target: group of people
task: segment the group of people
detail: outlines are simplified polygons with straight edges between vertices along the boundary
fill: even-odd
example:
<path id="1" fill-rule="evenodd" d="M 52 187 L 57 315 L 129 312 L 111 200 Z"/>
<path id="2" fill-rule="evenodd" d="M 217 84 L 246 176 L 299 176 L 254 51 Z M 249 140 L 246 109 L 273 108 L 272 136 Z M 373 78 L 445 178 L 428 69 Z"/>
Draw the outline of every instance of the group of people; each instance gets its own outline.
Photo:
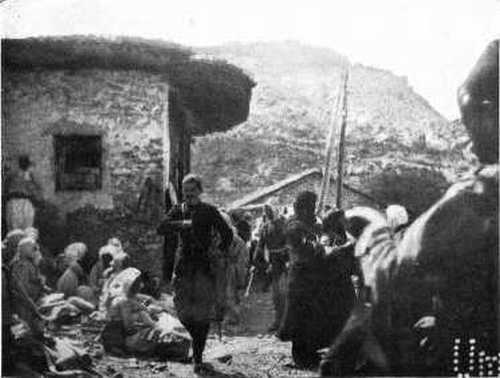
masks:
<path id="1" fill-rule="evenodd" d="M 202 183 L 198 176 L 190 174 L 183 179 L 183 202 L 172 207 L 158 228 L 158 233 L 164 236 L 169 253 L 163 257 L 169 266 L 164 280 L 168 282 L 173 274 L 174 303 L 177 316 L 192 340 L 194 370 L 199 373 L 210 371 L 212 366 L 204 363 L 202 358 L 211 322 L 221 323 L 223 319 L 236 323 L 241 319 L 241 297 L 243 289 L 249 290 L 257 275 L 268 283 L 263 286 L 271 287 L 275 316 L 268 330 L 284 340 L 292 341 L 292 354 L 296 365 L 309 368 L 317 366 L 320 357 L 317 350 L 327 347 L 344 323 L 354 302 L 360 297 L 361 275 L 355 259 L 353 238 L 346 232 L 344 211 L 328 209 L 322 219 L 316 215 L 316 194 L 308 191 L 298 194 L 292 210 L 279 211 L 269 204 L 264 205 L 262 218 L 255 222 L 248 213 L 226 212 L 201 201 Z M 4 306 L 5 332 L 17 319 L 26 322 L 36 335 L 43 335 L 42 322 L 59 320 L 72 314 L 89 314 L 96 310 L 103 311 L 107 321 L 101 339 L 106 351 L 117 354 L 129 353 L 183 358 L 186 348 L 175 351 L 157 336 L 163 333 L 158 323 L 161 306 L 142 294 L 146 275 L 130 265 L 130 258 L 117 238 L 112 238 L 100 249 L 95 264 L 83 242 L 72 243 L 59 255 L 53 256 L 40 245 L 38 232 L 33 226 L 35 194 L 40 190 L 31 173 L 29 160 L 22 156 L 19 160 L 19 172 L 12 175 L 8 185 L 7 224 L 9 231 L 2 246 L 3 274 L 10 286 L 3 293 L 8 305 Z M 390 207 L 387 213 L 395 229 L 407 222 L 407 214 L 398 207 Z M 51 304 L 50 300 L 63 303 Z"/>
<path id="2" fill-rule="evenodd" d="M 346 231 L 346 219 L 344 211 L 339 209 L 327 209 L 323 217 L 316 216 L 316 203 L 317 197 L 314 192 L 306 191 L 298 195 L 293 206 L 293 216 L 279 215 L 268 204 L 264 208 L 265 220 L 262 224 L 257 245 L 256 256 L 262 255 L 271 276 L 271 284 L 275 309 L 275 319 L 269 331 L 277 331 L 278 337 L 285 341 L 292 341 L 292 355 L 297 366 L 309 368 L 318 366 L 320 356 L 318 351 L 329 346 L 335 336 L 343 326 L 355 302 L 368 300 L 363 290 L 362 275 L 354 254 L 355 239 Z M 386 215 L 392 231 L 396 236 L 408 222 L 408 214 L 402 206 L 392 205 L 387 208 Z"/>
<path id="3" fill-rule="evenodd" d="M 184 345 L 177 349 L 172 347 L 172 337 L 165 341 L 165 331 L 156 323 L 166 311 L 153 297 L 140 293 L 144 286 L 142 274 L 137 268 L 131 267 L 131 257 L 123 250 L 121 242 L 116 238 L 109 239 L 106 245 L 99 249 L 97 262 L 90 264 L 91 258 L 85 244 L 80 242 L 71 243 L 59 254 L 54 256 L 41 245 L 38 232 L 34 227 L 10 230 L 2 244 L 2 365 L 4 374 L 11 374 L 15 372 L 17 360 L 14 356 L 26 346 L 26 336 L 30 341 L 32 353 L 38 348 L 39 357 L 43 360 L 43 351 L 51 342 L 47 342 L 47 325 L 73 324 L 85 318 L 94 317 L 104 321 L 105 325 L 101 338 L 105 350 L 117 354 L 133 353 L 185 358 L 189 347 L 189 338 L 184 336 Z M 19 335 L 14 330 L 23 328 L 28 332 Z M 43 370 L 45 365 L 31 368 Z M 28 361 L 37 360 L 33 356 Z"/>
<path id="4" fill-rule="evenodd" d="M 295 363 L 301 367 L 310 368 L 318 365 L 320 356 L 318 350 L 327 347 L 343 325 L 356 299 L 363 300 L 361 292 L 361 275 L 354 256 L 354 240 L 346 231 L 346 219 L 343 210 L 328 210 L 322 219 L 316 215 L 316 194 L 307 190 L 299 194 L 293 206 L 293 214 L 278 211 L 269 204 L 263 207 L 263 215 L 259 222 L 254 222 L 249 214 L 234 212 L 227 213 L 199 199 L 203 189 L 201 180 L 197 175 L 189 174 L 183 180 L 183 202 L 172 207 L 158 228 L 158 232 L 166 238 L 165 243 L 172 243 L 168 238 L 176 237 L 175 264 L 173 275 L 174 302 L 179 319 L 192 337 L 194 371 L 199 372 L 212 369 L 210 365 L 203 363 L 203 352 L 211 322 L 221 322 L 225 316 L 237 316 L 242 289 L 246 287 L 248 292 L 257 275 L 271 287 L 275 313 L 274 323 L 270 325 L 269 331 L 277 334 L 282 340 L 292 341 L 292 352 Z M 400 206 L 390 206 L 387 213 L 395 231 L 408 222 L 406 211 Z M 252 223 L 259 223 L 252 233 Z"/>
<path id="5" fill-rule="evenodd" d="M 213 368 L 202 361 L 211 322 L 221 323 L 227 313 L 237 321 L 238 315 L 239 294 L 245 283 L 249 256 L 248 243 L 250 236 L 248 223 L 244 220 L 219 211 L 216 207 L 202 201 L 200 197 L 203 191 L 201 179 L 195 175 L 189 174 L 183 180 L 183 202 L 172 207 L 158 228 L 158 232 L 166 237 L 166 244 L 169 237 L 176 237 L 175 249 L 170 252 L 176 255 L 173 276 L 174 302 L 177 316 L 192 337 L 193 364 L 195 373 L 209 373 Z"/>

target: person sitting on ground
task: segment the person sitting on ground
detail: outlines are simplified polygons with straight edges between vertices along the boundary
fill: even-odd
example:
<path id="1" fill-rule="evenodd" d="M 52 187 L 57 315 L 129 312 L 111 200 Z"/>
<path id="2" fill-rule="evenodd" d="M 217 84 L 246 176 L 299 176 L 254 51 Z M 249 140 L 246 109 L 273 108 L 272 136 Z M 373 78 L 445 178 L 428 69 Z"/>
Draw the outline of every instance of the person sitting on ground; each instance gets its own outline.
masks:
<path id="1" fill-rule="evenodd" d="M 39 266 L 40 273 L 43 280 L 44 284 L 50 287 L 55 287 L 57 280 L 57 267 L 56 260 L 48 250 L 44 246 L 40 244 L 40 240 L 39 233 L 38 229 L 34 227 L 28 227 L 23 231 L 27 236 L 32 238 L 39 246 L 40 251 L 42 256 Z"/>
<path id="2" fill-rule="evenodd" d="M 104 274 L 105 270 L 109 268 L 112 261 L 114 257 L 117 253 L 117 249 L 113 246 L 109 244 L 100 248 L 99 253 L 98 261 L 94 265 L 91 270 L 89 277 L 89 284 L 98 298 L 102 290 L 105 280 Z"/>
<path id="3" fill-rule="evenodd" d="M 36 304 L 44 294 L 50 290 L 44 284 L 39 272 L 39 264 L 42 257 L 37 244 L 32 238 L 26 237 L 18 243 L 16 257 L 12 263 L 10 271 L 10 278 L 15 288 L 15 299 L 13 303 L 13 312 L 29 324 L 33 332 L 37 334 L 41 334 L 41 327 L 39 323 L 40 315 L 37 311 Z"/>
<path id="4" fill-rule="evenodd" d="M 109 267 L 103 273 L 104 283 L 102 289 L 102 293 L 99 302 L 99 307 L 101 310 L 105 310 L 109 309 L 111 302 L 116 296 L 121 295 L 122 288 L 115 280 L 119 273 L 126 269 L 130 266 L 130 259 L 129 255 L 124 252 L 119 252 L 114 255 Z"/>
<path id="5" fill-rule="evenodd" d="M 82 298 L 91 303 L 95 303 L 95 299 L 90 288 L 86 285 L 87 281 L 86 276 L 81 263 L 87 252 L 87 248 L 85 244 L 80 242 L 70 244 L 64 251 L 67 268 L 63 274 L 59 279 L 57 283 L 57 291 L 63 293 L 66 299 L 73 296 L 77 296 Z"/>
<path id="6" fill-rule="evenodd" d="M 118 280 L 123 281 L 123 294 L 114 298 L 107 314 L 107 322 L 101 336 L 105 350 L 115 354 L 126 354 L 130 353 L 137 356 L 146 357 L 175 358 L 185 358 L 190 340 L 186 338 L 182 352 L 166 344 L 172 340 L 163 339 L 161 325 L 154 319 L 149 310 L 142 302 L 139 293 L 143 285 L 140 271 L 135 268 L 127 268 L 119 274 Z M 176 352 L 180 355 L 175 356 Z"/>
<path id="7" fill-rule="evenodd" d="M 23 240 L 20 254 L 24 257 L 11 264 L 6 252 L 2 251 L 2 326 L 2 373 L 9 376 L 17 376 L 14 372 L 14 364 L 19 361 L 18 356 L 19 350 L 15 349 L 20 343 L 16 341 L 12 331 L 14 326 L 24 322 L 29 328 L 29 333 L 37 342 L 44 341 L 43 329 L 41 321 L 46 319 L 40 313 L 37 306 L 28 294 L 23 282 L 19 278 L 20 266 L 25 255 L 31 255 L 36 263 L 37 254 L 31 240 L 29 241 Z M 10 247 L 15 246 L 16 250 L 19 243 L 13 241 L 14 237 L 10 235 Z M 21 273 L 29 273 L 31 269 L 26 270 L 21 270 Z M 16 266 L 16 275 L 13 274 L 13 267 Z M 30 283 L 29 279 L 25 282 Z M 18 232 L 13 235 L 19 235 Z M 3 249 L 8 246 L 2 246 Z M 36 273 L 32 275 L 35 277 Z"/>
<path id="8" fill-rule="evenodd" d="M 116 251 L 111 262 L 109 266 L 103 273 L 104 278 L 108 281 L 112 280 L 116 275 L 122 271 L 130 266 L 130 256 L 126 253 L 122 251 Z"/>
<path id="9" fill-rule="evenodd" d="M 12 260 L 16 254 L 18 245 L 21 240 L 27 236 L 24 231 L 20 229 L 16 229 L 11 231 L 7 234 L 4 243 L 6 248 L 2 248 L 2 262 L 5 264 L 10 264 Z"/>
<path id="10" fill-rule="evenodd" d="M 37 243 L 30 237 L 24 237 L 19 243 L 17 247 L 17 258 L 12 263 L 12 273 L 17 280 L 23 283 L 27 293 L 34 302 L 38 301 L 43 294 L 45 289 L 43 281 L 40 275 L 39 266 L 41 259 L 41 254 Z"/>

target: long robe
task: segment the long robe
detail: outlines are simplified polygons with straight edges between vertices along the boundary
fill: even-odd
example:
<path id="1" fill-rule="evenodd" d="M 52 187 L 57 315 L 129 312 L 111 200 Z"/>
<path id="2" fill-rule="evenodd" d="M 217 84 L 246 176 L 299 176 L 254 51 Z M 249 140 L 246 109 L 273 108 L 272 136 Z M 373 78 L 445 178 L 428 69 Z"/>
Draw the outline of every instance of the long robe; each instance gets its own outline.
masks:
<path id="1" fill-rule="evenodd" d="M 318 328 L 318 323 L 324 315 L 321 310 L 321 303 L 318 293 L 321 283 L 317 276 L 321 269 L 321 254 L 314 244 L 319 230 L 315 225 L 311 225 L 295 218 L 288 222 L 286 231 L 287 237 L 287 242 L 291 249 L 292 262 L 289 274 L 289 279 L 286 297 L 285 309 L 278 335 L 282 341 L 292 341 L 292 353 L 295 363 L 304 367 L 314 367 L 319 361 L 316 351 L 321 344 L 319 338 L 322 332 Z"/>

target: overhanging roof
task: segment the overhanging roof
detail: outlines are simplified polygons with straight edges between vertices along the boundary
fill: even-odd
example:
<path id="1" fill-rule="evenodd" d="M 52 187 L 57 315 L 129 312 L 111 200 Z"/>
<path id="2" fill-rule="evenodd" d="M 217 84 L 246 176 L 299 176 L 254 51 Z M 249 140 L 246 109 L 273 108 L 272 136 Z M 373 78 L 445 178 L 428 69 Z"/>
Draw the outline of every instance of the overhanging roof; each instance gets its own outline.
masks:
<path id="1" fill-rule="evenodd" d="M 159 74 L 164 80 L 177 89 L 183 105 L 194 115 L 197 121 L 191 130 L 194 135 L 201 135 L 217 131 L 224 131 L 246 120 L 248 116 L 251 91 L 256 84 L 243 70 L 223 60 L 211 59 L 196 59 L 192 50 L 177 44 L 162 41 L 123 37 L 111 39 L 91 36 L 69 36 L 65 37 L 43 37 L 20 39 L 2 39 L 2 70 L 8 77 L 8 72 L 17 71 L 101 69 L 108 70 L 136 70 Z"/>

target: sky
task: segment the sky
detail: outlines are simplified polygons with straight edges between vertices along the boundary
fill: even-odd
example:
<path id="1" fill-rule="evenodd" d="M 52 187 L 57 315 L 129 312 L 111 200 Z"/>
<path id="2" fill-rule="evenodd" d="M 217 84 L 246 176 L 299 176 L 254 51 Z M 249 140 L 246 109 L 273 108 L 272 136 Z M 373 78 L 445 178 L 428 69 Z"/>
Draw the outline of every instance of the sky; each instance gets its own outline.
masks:
<path id="1" fill-rule="evenodd" d="M 162 39 L 190 46 L 218 45 L 229 42 L 243 42 L 296 40 L 306 44 L 331 48 L 348 57 L 351 61 L 390 70 L 399 75 L 407 76 L 411 86 L 429 101 L 434 108 L 450 120 L 459 117 L 455 91 L 467 74 L 489 41 L 500 36 L 500 0 L 245 0 L 134 0 L 4 0 L 0 4 L 1 36 L 11 38 L 46 35 L 90 34 L 107 36 L 122 35 Z"/>

